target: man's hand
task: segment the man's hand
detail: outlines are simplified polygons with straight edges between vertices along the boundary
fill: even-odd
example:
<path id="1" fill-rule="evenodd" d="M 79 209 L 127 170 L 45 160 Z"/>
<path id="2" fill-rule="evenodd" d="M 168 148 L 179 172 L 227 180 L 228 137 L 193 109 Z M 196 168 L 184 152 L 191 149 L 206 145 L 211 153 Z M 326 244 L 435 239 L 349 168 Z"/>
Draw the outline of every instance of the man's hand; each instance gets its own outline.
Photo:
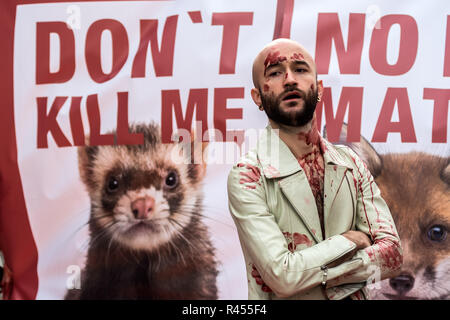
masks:
<path id="1" fill-rule="evenodd" d="M 356 250 L 364 249 L 365 248 L 372 245 L 371 241 L 368 236 L 364 233 L 360 231 L 349 230 L 341 235 L 345 237 L 349 240 L 356 244 Z"/>
<path id="2" fill-rule="evenodd" d="M 328 268 L 332 268 L 337 266 L 351 259 L 358 250 L 363 249 L 367 247 L 372 245 L 372 244 L 368 236 L 364 233 L 360 231 L 356 231 L 350 230 L 342 234 L 345 237 L 349 240 L 356 244 L 356 248 L 343 256 L 327 265 Z"/>

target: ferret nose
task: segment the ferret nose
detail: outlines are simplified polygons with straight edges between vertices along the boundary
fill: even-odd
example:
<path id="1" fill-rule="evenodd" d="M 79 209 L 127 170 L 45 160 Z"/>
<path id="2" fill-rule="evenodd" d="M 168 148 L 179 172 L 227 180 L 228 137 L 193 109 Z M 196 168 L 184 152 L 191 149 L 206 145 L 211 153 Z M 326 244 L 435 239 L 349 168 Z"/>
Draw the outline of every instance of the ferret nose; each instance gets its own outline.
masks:
<path id="1" fill-rule="evenodd" d="M 135 200 L 131 203 L 131 208 L 132 212 L 136 219 L 147 219 L 152 213 L 154 209 L 155 201 L 152 197 L 148 197 L 139 198 Z"/>
<path id="2" fill-rule="evenodd" d="M 401 295 L 403 295 L 409 291 L 413 288 L 415 279 L 409 274 L 401 274 L 398 276 L 390 279 L 389 283 L 391 287 Z"/>

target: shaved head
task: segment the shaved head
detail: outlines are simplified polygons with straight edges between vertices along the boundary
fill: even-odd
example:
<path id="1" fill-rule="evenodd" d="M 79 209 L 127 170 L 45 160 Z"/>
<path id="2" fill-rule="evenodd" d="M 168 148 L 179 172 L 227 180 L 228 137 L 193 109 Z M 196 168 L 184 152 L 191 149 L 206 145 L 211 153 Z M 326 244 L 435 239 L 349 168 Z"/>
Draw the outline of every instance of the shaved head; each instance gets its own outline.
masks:
<path id="1" fill-rule="evenodd" d="M 251 91 L 252 97 L 255 103 L 260 109 L 265 111 L 269 119 L 276 123 L 291 126 L 303 126 L 310 122 L 314 115 L 315 108 L 321 96 L 323 88 L 321 81 L 317 81 L 317 73 L 315 64 L 313 59 L 306 49 L 297 42 L 289 39 L 276 39 L 265 46 L 256 57 L 253 64 L 252 75 L 254 87 Z"/>
<path id="2" fill-rule="evenodd" d="M 316 72 L 316 67 L 313 59 L 306 49 L 302 45 L 295 41 L 289 39 L 281 38 L 272 41 L 263 48 L 256 57 L 253 63 L 252 74 L 253 83 L 255 88 L 260 88 L 260 81 L 264 75 L 265 68 L 267 65 L 267 59 L 270 58 L 270 54 L 274 52 L 283 52 L 284 49 L 294 49 L 299 52 L 308 63 L 314 68 L 314 72 Z"/>

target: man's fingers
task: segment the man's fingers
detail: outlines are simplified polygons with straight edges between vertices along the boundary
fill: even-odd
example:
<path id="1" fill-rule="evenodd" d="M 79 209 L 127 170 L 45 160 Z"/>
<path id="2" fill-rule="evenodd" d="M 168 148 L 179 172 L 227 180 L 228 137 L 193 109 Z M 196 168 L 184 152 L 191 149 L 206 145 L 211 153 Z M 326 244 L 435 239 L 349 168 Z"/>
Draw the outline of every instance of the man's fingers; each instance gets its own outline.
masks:
<path id="1" fill-rule="evenodd" d="M 350 230 L 342 234 L 345 237 L 357 245 L 357 249 L 363 249 L 369 246 L 371 246 L 371 242 L 368 236 L 364 233 L 360 231 Z"/>

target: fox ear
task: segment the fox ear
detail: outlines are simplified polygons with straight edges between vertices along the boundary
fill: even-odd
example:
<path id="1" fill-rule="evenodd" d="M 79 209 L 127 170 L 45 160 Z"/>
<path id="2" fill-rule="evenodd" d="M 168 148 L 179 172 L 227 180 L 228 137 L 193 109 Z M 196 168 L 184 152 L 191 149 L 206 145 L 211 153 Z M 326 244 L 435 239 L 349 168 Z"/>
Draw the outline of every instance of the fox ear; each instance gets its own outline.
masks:
<path id="1" fill-rule="evenodd" d="M 376 177 L 381 173 L 382 167 L 382 159 L 370 143 L 361 135 L 359 142 L 347 142 L 347 124 L 343 123 L 338 142 L 335 143 L 345 145 L 351 148 L 366 164 L 372 175 Z M 326 124 L 323 130 L 323 136 L 327 139 Z"/>
<path id="2" fill-rule="evenodd" d="M 447 163 L 444 167 L 441 173 L 441 177 L 443 181 L 450 185 L 450 158 L 447 158 Z"/>

